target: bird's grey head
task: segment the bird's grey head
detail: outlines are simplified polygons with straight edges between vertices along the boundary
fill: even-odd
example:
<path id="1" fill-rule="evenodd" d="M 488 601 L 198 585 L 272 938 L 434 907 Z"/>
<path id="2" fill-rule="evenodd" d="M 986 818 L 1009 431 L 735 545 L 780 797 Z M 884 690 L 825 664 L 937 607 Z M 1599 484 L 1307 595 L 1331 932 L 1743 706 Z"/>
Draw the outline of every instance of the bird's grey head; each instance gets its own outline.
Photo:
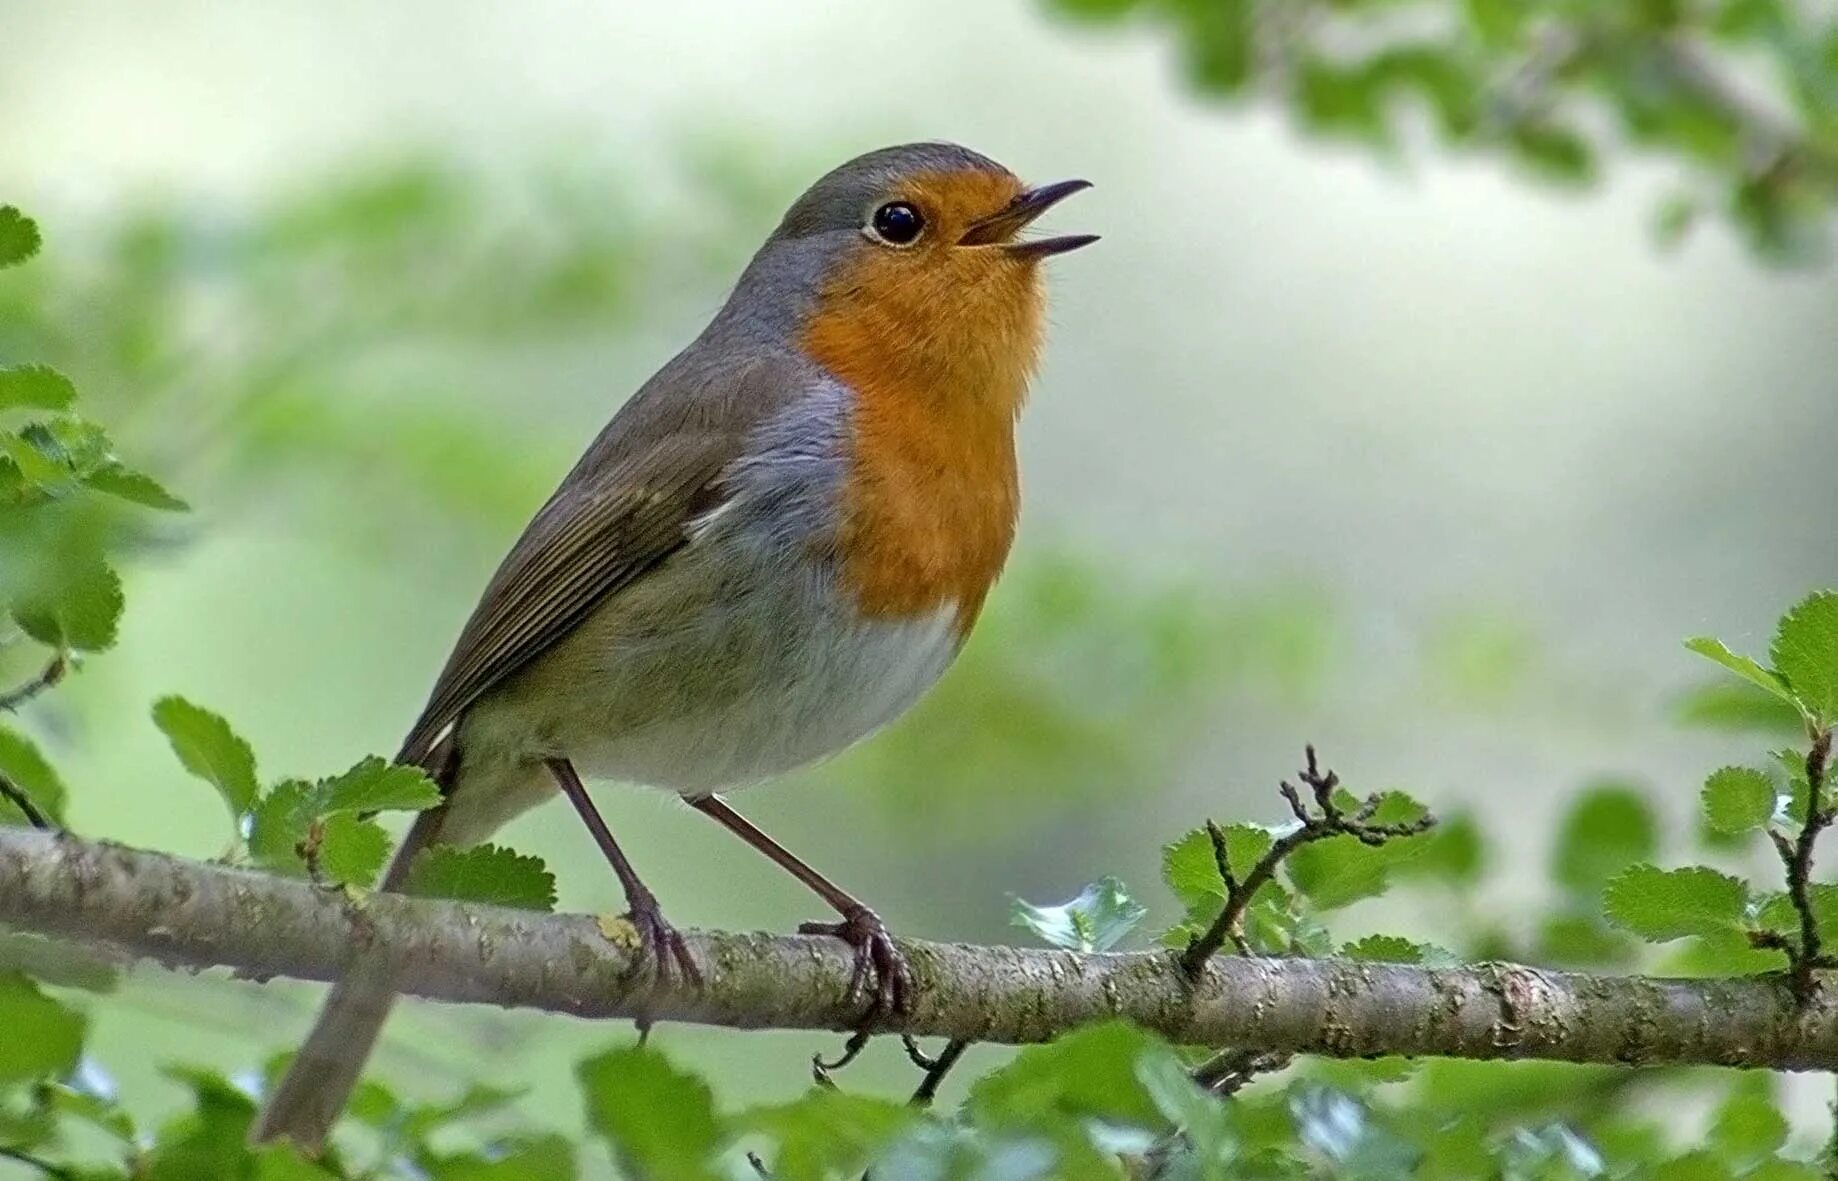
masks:
<path id="1" fill-rule="evenodd" d="M 1087 244 L 1090 235 L 1019 242 L 1018 233 L 1063 197 L 1087 186 L 1082 180 L 1029 189 L 1008 168 L 968 148 L 945 142 L 920 142 L 879 149 L 852 159 L 823 176 L 795 201 L 750 264 L 714 327 L 719 331 L 737 327 L 751 336 L 784 336 L 803 320 L 827 279 L 837 275 L 871 276 L 892 291 L 922 272 L 950 286 L 953 275 L 972 287 L 992 268 L 1031 274 L 1039 259 Z"/>
<path id="2" fill-rule="evenodd" d="M 920 142 L 883 148 L 863 154 L 841 165 L 817 180 L 791 207 L 770 240 L 779 241 L 836 233 L 861 234 L 864 229 L 872 230 L 872 217 L 879 205 L 907 195 L 906 187 L 925 178 L 959 174 L 985 174 L 998 183 L 1020 189 L 1020 181 L 1008 169 L 980 153 L 949 142 Z"/>

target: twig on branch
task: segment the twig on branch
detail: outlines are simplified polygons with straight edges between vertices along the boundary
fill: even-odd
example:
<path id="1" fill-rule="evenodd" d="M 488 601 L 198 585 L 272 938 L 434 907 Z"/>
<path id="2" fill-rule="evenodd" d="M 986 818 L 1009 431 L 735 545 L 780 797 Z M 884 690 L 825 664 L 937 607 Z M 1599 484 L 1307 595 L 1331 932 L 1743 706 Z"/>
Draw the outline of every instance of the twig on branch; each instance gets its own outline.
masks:
<path id="1" fill-rule="evenodd" d="M 1241 877 L 1231 867 L 1225 831 L 1209 819 L 1206 826 L 1212 845 L 1215 861 L 1226 890 L 1226 899 L 1220 913 L 1207 930 L 1192 939 L 1180 958 L 1182 967 L 1193 976 L 1229 939 L 1241 955 L 1253 954 L 1243 929 L 1246 912 L 1259 890 L 1270 881 L 1286 858 L 1304 845 L 1344 834 L 1375 847 L 1397 838 L 1421 834 L 1437 822 L 1428 814 L 1407 823 L 1385 824 L 1371 821 L 1383 799 L 1371 794 L 1350 815 L 1333 799 L 1340 782 L 1336 773 L 1319 768 L 1315 747 L 1306 747 L 1306 765 L 1298 776 L 1310 792 L 1314 807 L 1311 812 L 1297 788 L 1285 780 L 1279 788 L 1297 822 L 1297 827 L 1275 840 L 1269 850 Z"/>
<path id="2" fill-rule="evenodd" d="M 925 1054 L 910 1034 L 901 1034 L 901 1040 L 909 1058 L 923 1073 L 922 1081 L 909 1100 L 912 1107 L 927 1108 L 931 1106 L 946 1076 L 956 1065 L 971 1043 L 965 1039 L 954 1039 L 948 1042 L 935 1058 Z"/>
<path id="3" fill-rule="evenodd" d="M 1838 961 L 1824 952 L 1816 911 L 1811 896 L 1811 877 L 1817 837 L 1838 819 L 1838 807 L 1829 803 L 1825 789 L 1834 734 L 1828 727 L 1815 730 L 1805 764 L 1808 787 L 1804 818 L 1796 834 L 1791 837 L 1771 828 L 1770 837 L 1785 870 L 1789 898 L 1799 920 L 1798 941 L 1773 931 L 1751 932 L 1751 943 L 1785 952 L 1789 960 L 1789 973 L 1796 995 L 1805 1000 L 1815 986 L 1817 970 L 1838 966 Z"/>
<path id="4" fill-rule="evenodd" d="M 881 1018 L 876 1031 L 1007 1044 L 1043 1042 L 1096 1019 L 1125 1018 L 1178 1044 L 1345 1057 L 1420 1055 L 1634 1064 L 1702 1064 L 1794 1070 L 1838 1070 L 1838 989 L 1820 989 L 1802 1005 L 1779 980 L 1765 977 L 1680 980 L 1568 973 L 1507 964 L 1451 969 L 1335 959 L 1215 957 L 1195 979 L 1168 952 L 1102 953 L 912 942 L 901 943 L 918 981 L 910 1013 Z M 632 974 L 635 951 L 602 937 L 591 915 L 559 915 L 378 893 L 355 904 L 306 882 L 26 829 L 0 829 L 0 925 L 119 950 L 184 969 L 227 967 L 246 977 L 334 980 L 360 955 L 379 953 L 404 993 L 445 1001 L 543 1009 L 586 1018 L 633 1018 L 647 1005 L 658 1019 L 740 1028 L 848 1030 L 862 1022 L 861 1003 L 848 997 L 853 958 L 837 939 L 696 932 L 685 937 L 706 982 L 654 991 Z"/>
<path id="5" fill-rule="evenodd" d="M 68 670 L 68 659 L 63 652 L 56 653 L 37 675 L 13 689 L 0 694 L 0 711 L 15 712 L 23 705 L 35 697 L 59 684 Z"/>
<path id="6" fill-rule="evenodd" d="M 1293 1057 L 1289 1054 L 1237 1049 L 1222 1050 L 1193 1069 L 1192 1076 L 1197 1084 L 1219 1098 L 1228 1098 L 1247 1085 L 1258 1075 L 1284 1069 Z"/>
<path id="7" fill-rule="evenodd" d="M 17 808 L 33 828 L 43 831 L 54 831 L 56 827 L 44 813 L 25 792 L 4 775 L 0 775 L 0 796 Z"/>

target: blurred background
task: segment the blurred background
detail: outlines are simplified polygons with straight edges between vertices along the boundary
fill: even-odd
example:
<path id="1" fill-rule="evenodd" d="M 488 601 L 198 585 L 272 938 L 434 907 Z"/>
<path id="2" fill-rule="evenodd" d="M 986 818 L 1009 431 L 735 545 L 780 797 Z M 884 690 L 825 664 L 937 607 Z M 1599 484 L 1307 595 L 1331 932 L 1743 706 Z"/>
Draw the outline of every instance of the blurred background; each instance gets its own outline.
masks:
<path id="1" fill-rule="evenodd" d="M 1053 341 L 1021 434 L 1027 505 L 1013 566 L 960 664 L 920 710 L 862 749 L 740 801 L 761 824 L 871 902 L 906 936 L 1008 940 L 1010 896 L 1054 902 L 1113 872 L 1170 922 L 1176 910 L 1156 885 L 1159 844 L 1206 818 L 1281 820 L 1274 786 L 1313 741 L 1356 790 L 1404 786 L 1447 816 L 1473 812 L 1494 859 L 1482 932 L 1474 894 L 1411 894 L 1396 925 L 1463 947 L 1513 939 L 1514 901 L 1542 895 L 1553 821 L 1578 787 L 1608 776 L 1647 785 L 1680 834 L 1705 770 L 1756 749 L 1752 739 L 1681 728 L 1678 695 L 1704 678 L 1680 638 L 1706 632 L 1759 651 L 1779 610 L 1838 575 L 1829 507 L 1838 501 L 1838 280 L 1826 266 L 1769 264 L 1714 222 L 1663 248 L 1653 227 L 1676 169 L 1633 147 L 1616 150 L 1587 187 L 1544 184 L 1508 161 L 1441 152 L 1410 131 L 1388 152 L 1311 135 L 1279 106 L 1196 96 L 1168 36 L 1146 23 L 1088 24 L 1027 2 L 693 4 L 166 3 L 0 0 L 0 197 L 39 218 L 49 248 L 0 287 L 0 359 L 49 361 L 71 375 L 122 450 L 197 508 L 141 540 L 118 650 L 90 665 L 29 719 L 73 785 L 72 827 L 85 834 L 211 857 L 228 839 L 221 806 L 178 768 L 145 710 L 173 691 L 224 713 L 255 745 L 264 777 L 326 774 L 397 743 L 494 563 L 585 442 L 632 389 L 697 332 L 790 199 L 825 169 L 870 147 L 922 137 L 961 140 L 1037 181 L 1083 175 L 1096 185 L 1052 220 L 1105 241 L 1053 266 Z M 157 1106 L 166 1057 L 247 1069 L 302 1033 L 319 992 L 147 974 L 101 1011 L 90 1051 Z M 785 931 L 815 914 L 795 883 L 669 798 L 609 786 L 603 807 L 676 922 Z M 539 1123 L 576 1121 L 569 1067 L 584 1040 L 619 1036 L 561 1019 L 409 1006 L 399 1011 L 377 1065 L 411 1093 L 444 1094 L 482 1052 Z M 796 1094 L 825 1038 L 662 1028 L 657 1037 L 741 1098 Z M 615 884 L 569 812 L 552 806 L 521 819 L 502 839 L 550 860 L 567 909 L 616 909 Z M 899 1048 L 876 1045 L 850 1085 L 907 1086 Z"/>

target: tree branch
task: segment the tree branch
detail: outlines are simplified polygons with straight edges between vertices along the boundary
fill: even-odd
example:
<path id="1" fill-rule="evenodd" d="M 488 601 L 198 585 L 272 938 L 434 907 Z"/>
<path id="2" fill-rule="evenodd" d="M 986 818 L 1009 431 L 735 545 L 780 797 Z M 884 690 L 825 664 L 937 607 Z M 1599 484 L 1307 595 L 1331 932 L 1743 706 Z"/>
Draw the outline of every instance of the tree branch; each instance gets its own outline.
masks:
<path id="1" fill-rule="evenodd" d="M 904 942 L 919 987 L 910 1015 L 883 1023 L 882 1031 L 1013 1044 L 1045 1041 L 1083 1023 L 1117 1015 L 1183 1044 L 1352 1057 L 1392 1054 L 1636 1064 L 1695 1063 L 1787 1069 L 1838 1070 L 1838 989 L 1821 989 L 1801 1005 L 1785 977 L 1690 981 L 1574 974 L 1499 964 L 1449 970 L 1326 959 L 1214 958 L 1190 981 L 1172 951 L 1109 954 Z M 602 937 L 590 916 L 562 916 L 383 894 L 354 899 L 309 883 L 43 832 L 0 829 L 0 924 L 59 938 L 107 945 L 178 968 L 227 967 L 248 978 L 334 979 L 361 953 L 383 954 L 407 993 L 444 1001 L 538 1008 L 583 1017 L 633 1018 L 643 1008 L 660 1019 L 742 1028 L 846 1030 L 862 1016 L 846 999 L 852 959 L 841 942 L 820 937 L 701 933 L 687 937 L 706 984 L 647 996 L 629 950 Z"/>

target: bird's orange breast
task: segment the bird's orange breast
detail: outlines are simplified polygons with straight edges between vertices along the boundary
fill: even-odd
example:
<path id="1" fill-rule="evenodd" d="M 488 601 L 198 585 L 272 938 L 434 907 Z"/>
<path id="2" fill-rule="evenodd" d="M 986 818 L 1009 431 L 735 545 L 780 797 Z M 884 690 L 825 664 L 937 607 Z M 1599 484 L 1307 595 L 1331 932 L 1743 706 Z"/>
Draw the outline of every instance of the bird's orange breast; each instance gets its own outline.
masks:
<path id="1" fill-rule="evenodd" d="M 873 273 L 844 274 L 830 287 L 803 331 L 803 350 L 856 394 L 849 429 L 849 468 L 843 490 L 839 553 L 842 577 L 864 614 L 873 617 L 912 617 L 955 603 L 959 635 L 967 634 L 1007 557 L 1015 532 L 1019 503 L 1014 427 L 1039 346 L 1040 297 L 1031 275 L 998 270 L 978 279 L 938 267 L 887 283 Z"/>

